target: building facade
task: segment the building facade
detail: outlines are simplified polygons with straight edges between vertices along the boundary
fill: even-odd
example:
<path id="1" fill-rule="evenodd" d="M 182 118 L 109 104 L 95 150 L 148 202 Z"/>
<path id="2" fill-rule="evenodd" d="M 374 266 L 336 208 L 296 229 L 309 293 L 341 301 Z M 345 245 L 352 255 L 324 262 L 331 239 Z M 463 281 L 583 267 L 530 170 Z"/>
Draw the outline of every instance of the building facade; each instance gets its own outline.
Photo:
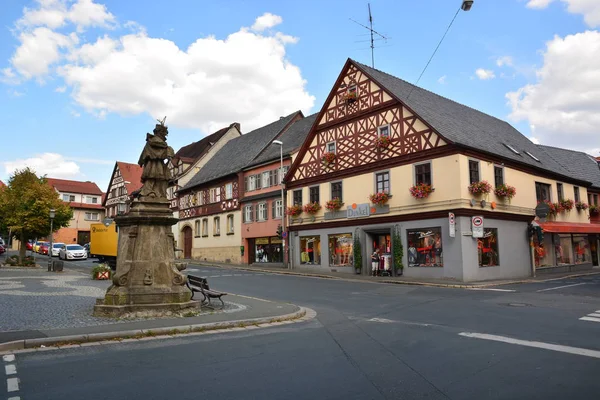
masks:
<path id="1" fill-rule="evenodd" d="M 68 204 L 73 210 L 73 216 L 68 226 L 60 229 L 54 233 L 53 240 L 56 243 L 77 244 L 85 244 L 90 242 L 90 224 L 100 222 L 104 217 L 104 210 L 102 206 L 103 193 L 95 183 L 88 181 L 84 182 L 51 178 L 47 178 L 47 183 L 56 191 L 59 198 Z"/>
<path id="2" fill-rule="evenodd" d="M 129 210 L 130 202 L 130 196 L 142 187 L 141 176 L 143 171 L 141 166 L 134 164 L 117 161 L 113 170 L 105 198 L 103 204 L 105 211 L 106 217 L 113 218 L 118 215 L 126 214 Z"/>
<path id="3" fill-rule="evenodd" d="M 301 269 L 354 272 L 356 255 L 361 254 L 362 262 L 359 266 L 362 273 L 371 273 L 371 253 L 379 248 L 381 256 L 376 268 L 378 272 L 428 278 L 447 278 L 463 281 L 524 277 L 533 273 L 530 243 L 526 237 L 529 225 L 535 218 L 535 210 L 539 202 L 554 203 L 576 198 L 586 199 L 593 186 L 591 179 L 575 175 L 542 148 L 534 144 L 505 122 L 412 85 L 395 77 L 348 59 L 336 82 L 286 177 L 287 207 L 301 206 L 305 211 L 289 221 L 293 267 Z M 589 268 L 593 266 L 591 236 L 596 228 L 591 226 L 588 211 L 560 209 L 551 219 L 570 232 L 562 239 L 563 253 L 572 253 L 575 245 L 585 248 L 585 256 L 565 258 L 550 264 Z M 402 271 L 395 246 L 403 248 Z M 307 214 L 306 205 L 315 203 L 312 212 Z M 579 228 L 587 231 L 582 236 L 574 236 Z M 333 210 L 331 200 L 343 206 Z M 549 230 L 543 240 L 552 236 Z"/>

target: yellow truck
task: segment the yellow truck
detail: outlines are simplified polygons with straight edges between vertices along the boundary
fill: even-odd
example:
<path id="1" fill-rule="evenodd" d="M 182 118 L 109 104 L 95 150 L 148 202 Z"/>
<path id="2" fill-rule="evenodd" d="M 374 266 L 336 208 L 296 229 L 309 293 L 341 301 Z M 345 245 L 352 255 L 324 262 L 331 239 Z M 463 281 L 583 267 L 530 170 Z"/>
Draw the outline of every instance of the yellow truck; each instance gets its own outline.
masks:
<path id="1" fill-rule="evenodd" d="M 116 268 L 116 263 L 118 239 L 118 230 L 116 225 L 113 221 L 109 226 L 102 223 L 91 224 L 90 233 L 90 257 L 97 257 L 100 262 L 104 262 L 110 265 L 113 270 Z"/>

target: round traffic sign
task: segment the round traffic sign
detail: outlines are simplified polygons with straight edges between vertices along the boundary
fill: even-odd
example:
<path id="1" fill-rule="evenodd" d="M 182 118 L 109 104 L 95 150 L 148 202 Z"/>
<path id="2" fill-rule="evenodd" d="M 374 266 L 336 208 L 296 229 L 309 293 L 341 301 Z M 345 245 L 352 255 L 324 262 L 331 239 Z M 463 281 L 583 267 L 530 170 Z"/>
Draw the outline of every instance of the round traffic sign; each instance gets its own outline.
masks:
<path id="1" fill-rule="evenodd" d="M 475 227 L 479 227 L 483 225 L 483 218 L 481 217 L 473 217 L 472 222 Z"/>
<path id="2" fill-rule="evenodd" d="M 282 236 L 283 238 L 287 238 L 287 233 L 285 230 L 283 233 L 282 231 Z"/>

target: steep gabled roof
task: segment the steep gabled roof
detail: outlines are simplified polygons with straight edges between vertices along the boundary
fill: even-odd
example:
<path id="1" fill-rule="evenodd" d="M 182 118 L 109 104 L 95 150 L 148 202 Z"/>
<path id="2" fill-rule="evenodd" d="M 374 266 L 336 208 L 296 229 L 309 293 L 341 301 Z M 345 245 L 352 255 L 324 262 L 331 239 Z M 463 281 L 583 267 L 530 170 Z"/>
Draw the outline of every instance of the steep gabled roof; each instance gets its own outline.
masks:
<path id="1" fill-rule="evenodd" d="M 214 144 L 224 136 L 227 131 L 233 127 L 236 126 L 239 131 L 240 127 L 239 123 L 234 123 L 229 126 L 221 129 L 212 134 L 207 136 L 200 140 L 182 147 L 176 152 L 174 159 L 181 159 L 185 161 L 193 161 L 203 156 L 210 148 Z"/>
<path id="2" fill-rule="evenodd" d="M 426 90 L 393 76 L 355 61 L 350 60 L 360 69 L 412 110 L 446 139 L 451 142 L 465 147 L 484 152 L 568 177 L 570 172 L 562 166 L 517 130 L 505 121 L 499 119 Z M 513 147 L 519 154 L 512 151 L 507 145 Z M 524 152 L 532 154 L 538 161 Z"/>
<path id="3" fill-rule="evenodd" d="M 299 120 L 293 123 L 277 140 L 280 140 L 283 144 L 283 157 L 288 156 L 299 149 L 306 139 L 317 117 L 318 113 L 316 113 Z M 280 150 L 279 146 L 268 146 L 253 160 L 249 163 L 248 167 L 259 165 L 270 161 L 279 160 L 280 158 Z"/>
<path id="4" fill-rule="evenodd" d="M 52 178 L 46 178 L 48 184 L 60 192 L 72 193 L 79 194 L 84 194 L 97 195 L 101 196 L 103 193 L 98 186 L 94 182 L 88 181 L 80 181 L 68 180 Z"/>
<path id="5" fill-rule="evenodd" d="M 600 167 L 594 157 L 583 152 L 548 146 L 542 145 L 537 145 L 555 160 L 559 163 L 576 179 L 587 181 L 592 183 L 592 187 L 600 190 Z"/>
<path id="6" fill-rule="evenodd" d="M 299 110 L 289 115 L 237 138 L 232 139 L 219 150 L 190 180 L 181 190 L 188 189 L 198 185 L 236 173 L 245 167 L 249 163 L 267 146 L 279 135 L 288 128 L 295 118 L 303 116 Z"/>
<path id="7" fill-rule="evenodd" d="M 140 189 L 142 186 L 141 179 L 143 168 L 137 164 L 128 163 L 116 161 L 118 167 L 125 182 L 125 186 L 128 194 Z"/>

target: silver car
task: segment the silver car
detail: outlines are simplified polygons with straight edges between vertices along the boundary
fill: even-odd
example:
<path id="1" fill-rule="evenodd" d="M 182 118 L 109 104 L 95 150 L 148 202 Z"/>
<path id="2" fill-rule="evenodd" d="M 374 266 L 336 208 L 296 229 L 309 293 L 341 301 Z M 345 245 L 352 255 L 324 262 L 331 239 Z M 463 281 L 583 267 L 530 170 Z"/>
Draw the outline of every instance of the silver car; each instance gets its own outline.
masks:
<path id="1" fill-rule="evenodd" d="M 59 256 L 60 249 L 64 246 L 65 246 L 65 243 L 53 243 L 53 246 L 51 252 L 52 257 L 56 257 Z"/>
<path id="2" fill-rule="evenodd" d="M 75 244 L 73 245 L 63 245 L 59 252 L 59 259 L 68 260 L 72 260 L 76 259 L 87 260 L 87 251 L 81 245 Z"/>

